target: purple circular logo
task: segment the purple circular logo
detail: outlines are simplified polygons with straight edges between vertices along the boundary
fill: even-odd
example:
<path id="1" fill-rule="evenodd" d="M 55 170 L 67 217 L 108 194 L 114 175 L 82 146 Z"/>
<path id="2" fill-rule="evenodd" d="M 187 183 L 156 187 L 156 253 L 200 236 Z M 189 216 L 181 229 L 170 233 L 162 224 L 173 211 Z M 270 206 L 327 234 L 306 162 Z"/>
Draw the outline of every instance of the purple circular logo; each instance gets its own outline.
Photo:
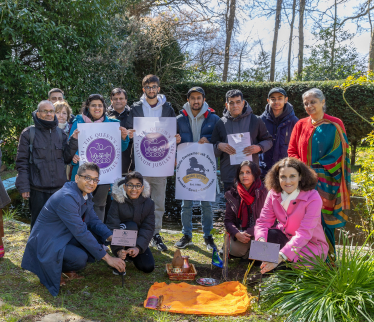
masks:
<path id="1" fill-rule="evenodd" d="M 113 144 L 109 141 L 105 139 L 99 138 L 101 139 L 96 139 L 91 142 L 88 146 L 86 152 L 86 157 L 89 162 L 93 162 L 97 164 L 101 168 L 105 168 L 109 166 L 113 163 L 115 156 L 115 149 Z"/>
<path id="2" fill-rule="evenodd" d="M 148 161 L 155 162 L 161 161 L 163 159 L 168 155 L 169 149 L 168 142 L 167 138 L 163 135 L 159 133 L 149 133 L 142 139 L 141 144 L 141 151 L 143 155 Z"/>

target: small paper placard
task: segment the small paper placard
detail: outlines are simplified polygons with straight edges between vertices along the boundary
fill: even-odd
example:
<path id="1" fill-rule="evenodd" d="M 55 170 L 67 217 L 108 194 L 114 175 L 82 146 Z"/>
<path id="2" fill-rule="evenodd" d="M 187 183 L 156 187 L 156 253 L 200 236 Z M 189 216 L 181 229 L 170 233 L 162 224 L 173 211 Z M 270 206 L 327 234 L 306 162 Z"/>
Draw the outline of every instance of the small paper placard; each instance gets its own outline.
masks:
<path id="1" fill-rule="evenodd" d="M 230 134 L 227 136 L 228 140 L 228 144 L 233 147 L 236 151 L 236 154 L 230 155 L 230 165 L 234 165 L 239 164 L 245 160 L 253 161 L 252 160 L 252 155 L 247 156 L 244 152 L 243 152 L 245 148 L 251 146 L 251 137 L 249 132 L 244 132 L 246 133 L 240 133 Z"/>
<path id="2" fill-rule="evenodd" d="M 136 246 L 137 234 L 138 232 L 135 230 L 130 230 L 114 229 L 113 231 L 113 235 L 111 245 L 120 246 L 125 246 L 132 247 Z"/>
<path id="3" fill-rule="evenodd" d="M 269 262 L 278 263 L 278 259 L 279 255 L 280 245 L 275 243 L 263 242 L 252 240 L 249 255 L 249 259 Z"/>

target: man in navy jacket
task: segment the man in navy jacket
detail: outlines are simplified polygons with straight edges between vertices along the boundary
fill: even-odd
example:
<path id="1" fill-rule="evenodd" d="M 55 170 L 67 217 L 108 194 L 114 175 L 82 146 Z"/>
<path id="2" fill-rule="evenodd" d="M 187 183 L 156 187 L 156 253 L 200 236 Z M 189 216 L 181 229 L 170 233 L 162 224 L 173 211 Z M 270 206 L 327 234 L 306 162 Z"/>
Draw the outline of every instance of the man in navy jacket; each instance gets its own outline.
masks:
<path id="1" fill-rule="evenodd" d="M 22 262 L 22 268 L 31 271 L 39 277 L 41 283 L 46 286 L 49 291 L 53 296 L 57 296 L 61 285 L 65 285 L 62 272 L 70 279 L 84 278 L 75 272 L 84 268 L 88 262 L 102 259 L 120 272 L 124 272 L 126 266 L 123 260 L 112 257 L 104 251 L 103 244 L 106 240 L 111 241 L 112 233 L 94 212 L 91 193 L 96 189 L 99 176 L 99 167 L 93 163 L 86 163 L 79 167 L 74 183 L 69 181 L 58 191 L 52 195 L 40 212 L 27 243 Z"/>
<path id="2" fill-rule="evenodd" d="M 214 110 L 209 107 L 205 100 L 205 91 L 200 87 L 192 87 L 187 94 L 187 101 L 177 118 L 177 122 L 178 132 L 181 138 L 181 143 L 192 142 L 197 142 L 201 144 L 208 143 L 210 142 L 211 136 L 216 123 L 219 119 Z M 192 238 L 192 211 L 193 201 L 189 200 L 183 200 L 182 205 L 181 218 L 183 227 L 182 230 L 184 236 L 174 245 L 179 248 L 184 248 L 189 245 L 193 245 Z M 204 240 L 208 250 L 210 250 L 216 247 L 212 235 L 210 233 L 213 227 L 213 215 L 211 203 L 207 201 L 201 201 L 202 217 L 202 223 L 204 235 Z"/>
<path id="3" fill-rule="evenodd" d="M 264 112 L 260 117 L 265 124 L 267 129 L 273 140 L 273 146 L 268 150 L 262 154 L 259 155 L 260 158 L 259 163 L 261 170 L 261 178 L 264 178 L 267 173 L 276 162 L 288 156 L 287 150 L 290 138 L 293 128 L 298 121 L 298 119 L 295 115 L 293 107 L 288 101 L 287 92 L 282 88 L 272 88 L 268 95 L 267 104 Z"/>

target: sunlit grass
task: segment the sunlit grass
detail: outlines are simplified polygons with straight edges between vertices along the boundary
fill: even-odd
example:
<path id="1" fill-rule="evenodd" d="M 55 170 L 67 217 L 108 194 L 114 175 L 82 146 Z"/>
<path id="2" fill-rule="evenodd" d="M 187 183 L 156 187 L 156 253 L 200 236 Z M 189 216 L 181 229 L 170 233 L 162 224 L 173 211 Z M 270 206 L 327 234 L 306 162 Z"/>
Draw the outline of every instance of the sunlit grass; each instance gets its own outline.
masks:
<path id="1" fill-rule="evenodd" d="M 265 313 L 265 308 L 259 308 L 256 304 L 243 315 L 234 317 L 218 316 L 202 316 L 175 314 L 144 309 L 143 304 L 150 287 L 154 282 L 170 282 L 165 272 L 165 264 L 171 261 L 175 250 L 174 243 L 181 238 L 183 234 L 162 233 L 169 251 L 162 253 L 152 248 L 156 263 L 156 270 L 149 274 L 138 272 L 132 263 L 127 263 L 127 272 L 124 289 L 121 285 L 121 278 L 112 274 L 112 270 L 103 261 L 89 265 L 81 273 L 86 279 L 67 282 L 57 297 L 52 297 L 36 276 L 20 267 L 24 250 L 29 234 L 29 227 L 16 222 L 5 220 L 5 257 L 0 262 L 0 300 L 5 303 L 0 308 L 0 321 L 34 321 L 36 317 L 40 317 L 50 313 L 63 312 L 76 315 L 93 321 L 163 321 L 167 322 L 182 321 L 204 321 L 211 322 L 236 321 L 240 322 L 249 321 L 269 321 L 269 314 Z M 182 250 L 182 254 L 190 256 L 191 262 L 197 265 L 197 270 L 207 275 L 198 275 L 198 277 L 209 277 L 208 271 L 221 277 L 221 270 L 213 266 L 211 271 L 211 253 L 206 250 L 202 234 L 195 233 L 193 239 L 195 246 Z M 231 259 L 229 267 L 234 276 L 235 271 L 240 267 L 240 272 L 245 271 L 246 264 L 241 263 L 239 259 Z M 221 246 L 224 238 L 216 233 L 214 237 L 217 244 Z M 243 277 L 242 273 L 238 274 L 238 280 L 241 281 Z"/>

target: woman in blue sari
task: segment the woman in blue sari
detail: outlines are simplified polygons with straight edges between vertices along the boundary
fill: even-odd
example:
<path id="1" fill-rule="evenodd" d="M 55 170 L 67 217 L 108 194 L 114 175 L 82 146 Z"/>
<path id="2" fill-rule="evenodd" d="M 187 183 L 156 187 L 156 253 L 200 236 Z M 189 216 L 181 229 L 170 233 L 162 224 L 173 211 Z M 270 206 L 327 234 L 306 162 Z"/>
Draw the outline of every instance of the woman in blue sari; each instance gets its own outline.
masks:
<path id="1" fill-rule="evenodd" d="M 345 128 L 341 120 L 337 118 L 330 116 L 325 113 L 325 98 L 321 90 L 314 88 L 304 93 L 302 97 L 305 109 L 310 116 L 306 118 L 300 119 L 293 129 L 288 150 L 289 157 L 294 157 L 299 159 L 314 169 L 318 176 L 317 190 L 321 197 L 323 202 L 322 213 L 322 222 L 329 245 L 329 255 L 334 254 L 335 248 L 335 239 L 334 234 L 335 228 L 344 227 L 348 218 L 348 212 L 350 208 L 350 170 L 349 147 Z"/>

